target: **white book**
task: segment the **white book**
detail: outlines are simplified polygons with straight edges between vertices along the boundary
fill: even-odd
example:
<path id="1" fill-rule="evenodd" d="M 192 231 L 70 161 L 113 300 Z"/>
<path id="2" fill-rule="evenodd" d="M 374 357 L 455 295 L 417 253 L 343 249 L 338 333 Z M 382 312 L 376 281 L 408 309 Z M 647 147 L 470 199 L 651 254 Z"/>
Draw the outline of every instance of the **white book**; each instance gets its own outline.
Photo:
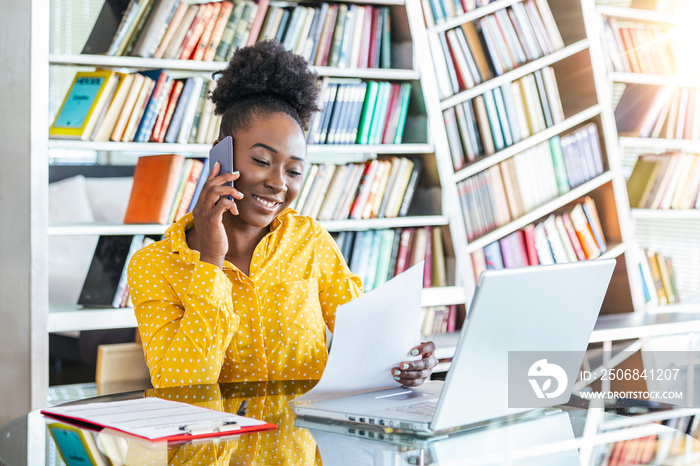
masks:
<path id="1" fill-rule="evenodd" d="M 566 263 L 570 261 L 566 251 L 563 243 L 555 224 L 554 216 L 552 213 L 543 223 L 547 238 L 549 242 L 555 262 L 558 263 Z"/>
<path id="2" fill-rule="evenodd" d="M 315 180 L 320 166 L 316 164 L 312 164 L 308 169 L 303 186 L 297 199 L 295 205 L 294 209 L 300 214 L 304 207 L 310 191 Z"/>
<path id="3" fill-rule="evenodd" d="M 201 76 L 193 76 L 192 78 L 193 82 L 192 91 L 185 107 L 180 128 L 177 139 L 177 143 L 185 144 L 188 143 L 191 130 L 195 114 L 199 103 L 202 87 L 205 85 L 204 80 Z"/>
<path id="4" fill-rule="evenodd" d="M 523 139 L 529 138 L 531 134 L 529 129 L 526 105 L 522 94 L 521 87 L 518 81 L 513 81 L 513 82 L 505 84 L 504 87 L 509 87 L 513 98 L 513 103 L 515 107 L 518 124 L 520 131 L 520 138 Z"/>
<path id="5" fill-rule="evenodd" d="M 547 0 L 536 0 L 537 8 L 539 11 L 542 21 L 555 50 L 563 49 L 565 45 L 555 20 L 549 7 Z"/>
<path id="6" fill-rule="evenodd" d="M 341 165 L 336 167 L 333 177 L 329 185 L 329 189 L 323 198 L 322 203 L 317 216 L 318 220 L 331 220 L 334 212 L 339 202 L 344 188 L 347 182 L 348 176 L 351 172 L 350 166 L 346 165 Z"/>
<path id="7" fill-rule="evenodd" d="M 467 89 L 475 86 L 475 78 L 467 62 L 467 54 L 469 54 L 468 47 L 465 54 L 465 49 L 463 49 L 458 38 L 457 29 L 451 29 L 446 32 L 446 34 L 449 45 L 453 51 L 454 58 L 457 62 L 455 64 L 459 70 L 465 85 Z M 478 80 L 478 73 L 476 76 Z"/>
<path id="8" fill-rule="evenodd" d="M 554 220 L 555 225 L 558 233 L 567 255 L 569 262 L 577 262 L 578 260 L 575 251 L 565 227 L 561 216 L 556 216 Z"/>
<path id="9" fill-rule="evenodd" d="M 361 180 L 365 165 L 361 163 L 357 163 L 351 165 L 351 173 L 347 185 L 344 189 L 339 203 L 333 214 L 332 220 L 344 220 L 348 218 L 351 206 L 357 192 L 357 189 Z"/>
<path id="10" fill-rule="evenodd" d="M 364 17 L 366 12 L 365 7 L 358 5 L 355 8 L 355 16 L 352 33 L 350 50 L 349 54 L 348 67 L 352 68 L 356 68 L 358 64 L 360 51 L 362 43 L 362 32 L 364 24 Z"/>
<path id="11" fill-rule="evenodd" d="M 549 265 L 555 263 L 554 257 L 547 237 L 543 223 L 541 223 L 535 226 L 534 234 L 535 238 L 535 246 L 540 264 L 543 265 Z"/>

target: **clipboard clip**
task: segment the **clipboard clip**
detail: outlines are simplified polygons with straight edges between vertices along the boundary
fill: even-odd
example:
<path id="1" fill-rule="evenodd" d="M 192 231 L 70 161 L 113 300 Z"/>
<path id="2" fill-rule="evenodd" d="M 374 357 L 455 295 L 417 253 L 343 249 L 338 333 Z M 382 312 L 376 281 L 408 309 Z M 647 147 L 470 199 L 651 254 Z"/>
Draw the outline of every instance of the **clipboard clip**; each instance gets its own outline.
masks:
<path id="1" fill-rule="evenodd" d="M 240 427 L 236 421 L 206 421 L 179 426 L 179 429 L 185 433 L 193 436 L 198 435 L 234 431 L 240 429 Z"/>

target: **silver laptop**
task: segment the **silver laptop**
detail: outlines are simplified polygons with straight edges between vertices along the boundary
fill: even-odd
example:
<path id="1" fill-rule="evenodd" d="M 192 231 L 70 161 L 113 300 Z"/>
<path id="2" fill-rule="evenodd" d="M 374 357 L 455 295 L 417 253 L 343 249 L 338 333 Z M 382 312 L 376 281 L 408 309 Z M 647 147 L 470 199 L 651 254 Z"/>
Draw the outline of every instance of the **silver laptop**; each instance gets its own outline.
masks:
<path id="1" fill-rule="evenodd" d="M 557 410 L 507 423 L 493 423 L 483 428 L 440 438 L 387 433 L 375 427 L 359 426 L 355 423 L 337 422 L 306 417 L 297 417 L 294 422 L 295 426 L 308 429 L 316 441 L 324 466 L 340 466 L 366 464 L 454 464 L 493 465 L 497 464 L 551 466 L 581 465 L 581 458 L 569 413 Z M 368 461 L 358 462 L 358 451 Z M 426 462 L 410 460 L 426 457 Z"/>
<path id="2" fill-rule="evenodd" d="M 569 398 L 615 266 L 615 260 L 597 260 L 584 262 L 488 271 L 481 275 L 445 381 L 428 382 L 417 388 L 395 388 L 328 400 L 293 404 L 296 415 L 371 425 L 422 435 L 443 434 L 490 420 L 565 403 Z"/>

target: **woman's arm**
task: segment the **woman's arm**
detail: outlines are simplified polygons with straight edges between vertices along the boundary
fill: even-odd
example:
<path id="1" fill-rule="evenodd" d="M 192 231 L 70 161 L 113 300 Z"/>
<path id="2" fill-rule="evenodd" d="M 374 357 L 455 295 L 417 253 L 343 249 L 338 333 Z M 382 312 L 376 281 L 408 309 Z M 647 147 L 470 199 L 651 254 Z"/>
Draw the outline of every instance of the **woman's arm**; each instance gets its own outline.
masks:
<path id="1" fill-rule="evenodd" d="M 338 306 L 358 297 L 362 294 L 361 282 L 358 276 L 351 272 L 335 242 L 329 234 L 325 233 L 320 235 L 317 257 L 321 257 L 320 264 L 321 276 L 319 281 L 320 299 L 325 321 L 330 331 L 334 332 L 335 311 Z M 418 361 L 403 361 L 391 370 L 392 375 L 396 381 L 404 386 L 417 386 L 429 379 L 433 369 L 437 364 L 437 359 L 434 355 L 435 347 L 434 342 L 425 342 L 411 349 L 410 354 L 414 356 L 422 356 Z"/>
<path id="2" fill-rule="evenodd" d="M 169 280 L 179 280 L 183 273 L 175 270 L 164 270 L 168 263 L 162 252 L 152 248 L 145 248 L 135 254 L 128 271 L 129 287 L 133 302 L 152 383 L 155 388 L 217 382 L 228 347 L 238 326 L 239 318 L 233 311 L 231 296 L 231 283 L 220 268 L 200 261 L 195 264 L 189 280 L 178 293 Z"/>

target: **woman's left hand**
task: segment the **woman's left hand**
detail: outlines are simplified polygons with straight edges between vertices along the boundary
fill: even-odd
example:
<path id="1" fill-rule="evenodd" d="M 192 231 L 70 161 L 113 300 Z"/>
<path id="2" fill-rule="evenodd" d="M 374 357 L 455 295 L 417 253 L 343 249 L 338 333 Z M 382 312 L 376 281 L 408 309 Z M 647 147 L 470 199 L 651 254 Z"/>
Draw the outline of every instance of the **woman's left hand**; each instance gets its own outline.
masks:
<path id="1" fill-rule="evenodd" d="M 392 377 L 404 386 L 411 387 L 419 386 L 429 378 L 438 361 L 434 354 L 436 348 L 434 343 L 431 341 L 422 343 L 411 350 L 410 354 L 414 356 L 422 356 L 421 359 L 413 361 L 404 361 L 400 362 L 398 367 L 392 368 Z"/>

